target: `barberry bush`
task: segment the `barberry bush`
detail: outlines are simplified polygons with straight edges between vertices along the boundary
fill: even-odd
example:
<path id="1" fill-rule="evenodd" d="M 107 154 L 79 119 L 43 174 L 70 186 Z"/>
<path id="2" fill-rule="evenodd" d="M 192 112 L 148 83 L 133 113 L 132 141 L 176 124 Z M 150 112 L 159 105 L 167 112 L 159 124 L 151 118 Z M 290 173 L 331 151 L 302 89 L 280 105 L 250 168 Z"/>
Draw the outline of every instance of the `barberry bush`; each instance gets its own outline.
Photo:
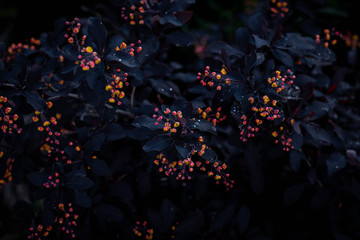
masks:
<path id="1" fill-rule="evenodd" d="M 344 24 L 356 18 L 340 8 L 338 1 L 245 1 L 228 5 L 214 1 L 176 0 L 115 0 L 82 7 L 81 17 L 60 18 L 54 21 L 52 30 L 11 42 L 0 43 L 0 231 L 4 239 L 316 239 L 356 239 L 360 237 L 360 157 L 359 64 L 357 53 L 359 46 L 357 31 Z"/>

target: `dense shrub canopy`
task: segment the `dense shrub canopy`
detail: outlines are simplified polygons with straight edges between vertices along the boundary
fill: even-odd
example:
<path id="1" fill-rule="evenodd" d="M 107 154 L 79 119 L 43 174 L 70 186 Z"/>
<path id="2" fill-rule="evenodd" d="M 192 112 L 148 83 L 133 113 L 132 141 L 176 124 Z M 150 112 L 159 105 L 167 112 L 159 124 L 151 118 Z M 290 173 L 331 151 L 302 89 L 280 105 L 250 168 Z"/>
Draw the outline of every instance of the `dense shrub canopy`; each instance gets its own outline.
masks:
<path id="1" fill-rule="evenodd" d="M 27 36 L 32 32 L 24 17 L 1 35 L 5 42 L 0 44 L 0 231 L 6 239 L 313 239 L 355 239 L 360 237 L 360 188 L 359 165 L 360 138 L 358 34 L 348 23 L 357 19 L 344 3 L 320 1 L 244 1 L 240 3 L 186 0 L 113 0 L 104 2 L 80 2 L 69 10 L 70 2 L 60 3 L 60 16 L 43 13 L 51 20 L 52 29 L 39 30 L 39 35 Z M 15 8 L 15 14 L 29 14 L 28 5 L 16 7 L 8 3 L 3 5 L 1 17 L 10 21 Z"/>

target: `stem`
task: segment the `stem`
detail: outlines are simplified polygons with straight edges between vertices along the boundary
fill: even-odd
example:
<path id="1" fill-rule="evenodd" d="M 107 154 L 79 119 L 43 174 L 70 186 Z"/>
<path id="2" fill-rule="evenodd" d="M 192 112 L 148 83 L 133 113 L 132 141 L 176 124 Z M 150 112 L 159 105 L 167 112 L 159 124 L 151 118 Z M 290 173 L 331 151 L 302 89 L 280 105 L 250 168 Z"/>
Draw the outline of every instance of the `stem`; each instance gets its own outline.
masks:
<path id="1" fill-rule="evenodd" d="M 133 111 L 134 102 L 135 94 L 136 87 L 133 87 L 131 97 L 131 111 Z"/>

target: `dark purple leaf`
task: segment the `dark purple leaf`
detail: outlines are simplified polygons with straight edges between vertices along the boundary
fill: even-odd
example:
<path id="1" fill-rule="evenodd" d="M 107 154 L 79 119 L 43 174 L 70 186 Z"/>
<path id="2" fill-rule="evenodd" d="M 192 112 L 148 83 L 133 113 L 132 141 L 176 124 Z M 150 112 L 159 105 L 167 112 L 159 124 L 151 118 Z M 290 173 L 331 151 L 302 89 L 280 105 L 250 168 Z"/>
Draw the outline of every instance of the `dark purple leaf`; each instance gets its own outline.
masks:
<path id="1" fill-rule="evenodd" d="M 173 78 L 178 79 L 183 82 L 188 83 L 194 82 L 197 81 L 196 77 L 198 76 L 194 75 L 196 74 L 190 73 L 177 72 L 172 75 Z"/>
<path id="2" fill-rule="evenodd" d="M 345 168 L 347 162 L 345 157 L 343 154 L 339 153 L 333 153 L 327 158 L 326 163 L 328 171 L 328 175 L 331 176 L 332 176 L 340 170 L 344 168 Z"/>
<path id="3" fill-rule="evenodd" d="M 113 123 L 106 125 L 105 132 L 106 138 L 108 141 L 112 141 L 121 139 L 127 136 L 122 126 L 118 124 L 114 123 Z"/>
<path id="4" fill-rule="evenodd" d="M 182 222 L 178 225 L 174 231 L 175 234 L 192 232 L 198 229 L 202 226 L 204 222 L 204 218 L 203 214 L 200 210 L 196 210 L 196 211 L 189 213 Z"/>
<path id="5" fill-rule="evenodd" d="M 160 212 L 162 220 L 163 225 L 162 223 L 164 229 L 169 229 L 173 223 L 173 221 L 175 217 L 175 208 L 172 202 L 168 199 L 163 199 L 161 207 Z"/>
<path id="6" fill-rule="evenodd" d="M 34 185 L 40 187 L 42 187 L 44 182 L 47 180 L 47 176 L 46 173 L 42 172 L 30 172 L 32 173 L 28 173 L 27 176 L 28 180 Z"/>
<path id="7" fill-rule="evenodd" d="M 249 32 L 246 28 L 242 27 L 241 27 L 237 29 L 235 33 L 235 39 L 238 46 L 241 51 L 241 52 L 245 54 L 247 51 L 247 46 L 249 39 Z"/>
<path id="8" fill-rule="evenodd" d="M 140 196 L 142 196 L 146 195 L 151 192 L 152 188 L 149 175 L 146 172 L 142 171 L 138 171 L 136 177 L 137 182 L 137 186 Z"/>
<path id="9" fill-rule="evenodd" d="M 120 222 L 123 218 L 124 216 L 121 210 L 117 207 L 113 205 L 104 203 L 103 204 L 96 206 L 96 208 L 95 209 L 99 217 L 99 221 L 100 221 L 106 224 L 107 223 L 111 223 Z"/>
<path id="10" fill-rule="evenodd" d="M 259 195 L 264 191 L 264 176 L 262 170 L 258 170 L 250 173 L 250 183 L 252 191 L 256 194 Z"/>
<path id="11" fill-rule="evenodd" d="M 134 197 L 132 190 L 129 186 L 129 185 L 123 182 L 115 182 L 117 183 L 110 184 L 107 191 L 109 195 L 116 198 L 121 201 L 121 202 L 126 204 L 130 204 Z"/>
<path id="12" fill-rule="evenodd" d="M 234 214 L 234 207 L 235 206 L 232 205 L 228 206 L 222 211 L 216 215 L 215 219 L 211 222 L 210 229 L 209 231 L 212 232 L 216 231 L 221 230 L 226 223 L 229 222 Z"/>
<path id="13" fill-rule="evenodd" d="M 185 47 L 193 45 L 195 41 L 195 39 L 191 33 L 190 35 L 190 33 L 178 30 L 179 31 L 172 32 L 165 35 L 165 37 L 168 41 L 177 46 L 181 47 Z"/>
<path id="14" fill-rule="evenodd" d="M 105 27 L 102 23 L 101 20 L 96 17 L 89 17 L 87 23 L 87 31 L 88 35 L 95 44 L 100 54 L 102 54 L 103 50 L 104 50 L 107 36 L 107 32 Z"/>
<path id="15" fill-rule="evenodd" d="M 73 175 L 67 174 L 65 178 L 65 186 L 76 190 L 82 190 L 90 188 L 95 185 L 94 184 L 93 181 L 88 178 L 84 176 L 77 175 Z"/>
<path id="16" fill-rule="evenodd" d="M 145 152 L 156 151 L 161 151 L 167 147 L 171 144 L 172 140 L 173 139 L 168 136 L 164 135 L 160 135 L 160 136 L 155 137 L 151 140 L 146 143 L 143 147 L 143 149 Z"/>
<path id="17" fill-rule="evenodd" d="M 326 102 L 314 101 L 308 105 L 302 113 L 301 116 L 306 118 L 310 120 L 313 120 L 318 119 L 324 116 L 329 113 L 330 109 L 330 107 L 329 103 Z"/>
<path id="18" fill-rule="evenodd" d="M 346 156 L 349 162 L 349 163 L 357 161 L 358 156 L 356 151 L 352 149 L 347 149 L 346 152 Z"/>
<path id="19" fill-rule="evenodd" d="M 310 82 L 313 83 L 317 82 L 315 81 L 317 80 L 312 77 L 308 75 L 304 74 L 297 74 L 295 79 L 294 82 L 296 85 L 301 86 L 302 86 Z"/>
<path id="20" fill-rule="evenodd" d="M 24 93 L 27 100 L 30 105 L 36 110 L 42 112 L 44 111 L 44 108 L 46 104 L 46 101 L 40 96 L 38 92 L 34 92 L 26 91 Z"/>
<path id="21" fill-rule="evenodd" d="M 317 179 L 317 174 L 316 169 L 312 168 L 310 169 L 309 170 L 307 176 L 307 178 L 310 184 L 314 184 L 317 181 L 318 177 Z"/>
<path id="22" fill-rule="evenodd" d="M 300 133 L 299 133 L 294 130 L 291 134 L 290 137 L 292 140 L 291 144 L 294 148 L 296 150 L 302 149 L 301 148 L 303 144 L 303 136 L 300 131 Z M 293 127 L 295 127 L 294 125 Z"/>
<path id="23" fill-rule="evenodd" d="M 260 194 L 263 192 L 264 186 L 264 178 L 261 167 L 261 162 L 259 152 L 256 147 L 253 143 L 249 143 L 246 148 L 245 151 L 245 155 L 244 157 L 247 163 L 250 173 L 250 182 L 252 189 L 256 194 Z"/>
<path id="24" fill-rule="evenodd" d="M 301 160 L 303 160 L 305 157 L 304 153 L 301 151 L 291 151 L 290 154 L 290 165 L 292 169 L 294 172 L 298 172 L 300 168 Z"/>
<path id="25" fill-rule="evenodd" d="M 272 49 L 272 52 L 275 58 L 276 59 L 284 64 L 289 67 L 293 67 L 294 63 L 293 59 L 289 54 L 284 51 L 277 49 Z"/>
<path id="26" fill-rule="evenodd" d="M 98 159 L 94 158 L 96 159 L 91 158 L 93 159 L 88 159 L 86 162 L 89 167 L 90 167 L 91 171 L 95 173 L 96 175 L 103 176 L 107 176 L 110 172 L 110 171 L 109 167 L 105 161 Z"/>
<path id="27" fill-rule="evenodd" d="M 106 55 L 105 60 L 107 65 L 112 68 L 115 69 L 120 69 L 127 72 L 136 70 L 139 66 L 139 63 L 136 58 L 132 56 L 128 53 L 123 51 L 117 51 L 110 54 Z"/>
<path id="28" fill-rule="evenodd" d="M 62 52 L 64 56 L 64 57 L 68 58 L 73 61 L 79 60 L 78 59 L 79 51 L 77 47 L 75 45 L 71 44 L 70 45 L 66 45 L 62 48 Z M 76 66 L 75 63 L 74 65 Z"/>
<path id="29" fill-rule="evenodd" d="M 216 41 L 209 44 L 210 45 L 206 48 L 206 52 L 209 53 L 213 53 L 221 55 L 222 48 L 223 49 L 227 52 L 227 54 L 230 56 L 234 56 L 238 55 L 241 56 L 243 55 L 238 49 L 234 48 L 226 43 L 221 41 Z"/>
<path id="30" fill-rule="evenodd" d="M 104 72 L 105 68 L 103 63 L 102 63 L 95 65 L 95 68 L 88 69 L 90 70 L 86 72 L 86 79 L 87 83 L 90 88 L 91 89 L 95 89 L 99 84 L 100 79 L 99 81 L 100 76 L 102 76 Z M 82 71 L 81 69 L 80 71 Z"/>
<path id="31" fill-rule="evenodd" d="M 175 146 L 175 147 L 180 156 L 180 157 L 184 159 L 188 157 L 188 156 L 191 151 L 186 147 L 182 146 L 178 144 L 176 145 Z"/>
<path id="32" fill-rule="evenodd" d="M 351 188 L 352 192 L 357 199 L 360 200 L 360 184 L 353 176 L 351 179 Z"/>
<path id="33" fill-rule="evenodd" d="M 214 125 L 210 122 L 204 119 L 199 119 L 192 122 L 192 124 L 190 126 L 191 129 L 198 130 L 202 132 L 208 132 L 214 134 L 216 134 L 216 129 Z"/>
<path id="34" fill-rule="evenodd" d="M 288 206 L 296 202 L 301 196 L 305 188 L 306 184 L 304 183 L 299 183 L 301 184 L 297 184 L 293 185 L 286 190 L 283 196 L 283 199 L 284 205 Z"/>
<path id="35" fill-rule="evenodd" d="M 216 162 L 218 159 L 218 157 L 215 151 L 209 148 L 208 149 L 207 148 L 202 156 L 203 159 L 212 163 Z"/>
<path id="36" fill-rule="evenodd" d="M 181 1 L 170 1 L 171 4 L 170 5 L 168 9 L 169 12 L 179 12 L 184 10 L 188 8 L 188 7 L 196 2 L 195 0 L 185 0 Z"/>
<path id="37" fill-rule="evenodd" d="M 179 90 L 177 86 L 170 82 L 165 81 L 161 79 L 150 79 L 150 82 L 153 88 L 159 93 L 164 95 L 168 97 L 172 97 L 172 98 L 178 95 L 179 95 Z"/>
<path id="38" fill-rule="evenodd" d="M 237 86 L 236 85 L 236 89 L 234 93 L 234 96 L 237 101 L 242 104 L 246 104 L 248 101 L 248 99 L 246 99 L 247 93 L 247 89 L 245 84 L 241 84 Z"/>
<path id="39" fill-rule="evenodd" d="M 109 40 L 108 41 L 107 46 L 107 50 L 108 52 L 112 52 L 114 51 L 117 46 L 118 48 L 123 41 L 124 41 L 124 37 L 122 35 L 118 34 L 117 35 L 111 36 Z"/>
<path id="40" fill-rule="evenodd" d="M 287 33 L 286 38 L 287 36 L 287 39 L 291 44 L 292 47 L 298 50 L 303 51 L 310 51 L 314 49 L 315 49 L 315 42 L 313 38 L 309 37 L 305 37 L 298 33 Z"/>
<path id="41" fill-rule="evenodd" d="M 99 151 L 101 147 L 104 142 L 106 137 L 105 133 L 98 133 L 90 138 L 85 144 L 85 148 L 91 151 Z"/>
<path id="42" fill-rule="evenodd" d="M 313 77 L 316 79 L 315 85 L 316 87 L 320 87 L 329 88 L 330 84 L 330 80 L 331 81 L 329 76 L 325 74 L 319 74 Z"/>
<path id="43" fill-rule="evenodd" d="M 137 127 L 132 129 L 129 134 L 129 137 L 136 140 L 148 140 L 154 136 L 154 132 L 147 128 L 143 127 Z"/>
<path id="44" fill-rule="evenodd" d="M 263 63 L 265 61 L 265 57 L 263 53 L 256 53 L 256 61 L 255 61 L 253 66 L 251 67 L 256 67 Z"/>
<path id="45" fill-rule="evenodd" d="M 222 48 L 221 51 L 221 56 L 225 66 L 228 71 L 231 71 L 230 60 L 229 61 L 229 56 L 226 51 L 226 50 Z"/>
<path id="46" fill-rule="evenodd" d="M 327 131 L 320 127 L 320 126 L 304 122 L 302 122 L 302 125 L 311 136 L 313 139 L 317 141 L 321 144 L 330 145 L 331 141 L 330 136 L 327 132 Z"/>
<path id="47" fill-rule="evenodd" d="M 164 16 L 160 17 L 159 22 L 162 25 L 167 24 L 165 23 L 169 23 L 175 26 L 182 26 L 183 24 L 182 20 L 181 20 L 171 13 L 172 14 L 168 14 Z"/>
<path id="48" fill-rule="evenodd" d="M 323 188 L 318 188 L 317 190 L 312 197 L 310 204 L 311 208 L 316 210 L 317 209 L 322 208 L 326 206 L 329 200 L 330 195 L 328 190 Z"/>
<path id="49" fill-rule="evenodd" d="M 159 212 L 154 210 L 155 209 L 148 209 L 148 213 L 147 213 L 149 220 L 149 221 L 154 228 L 158 231 L 159 231 L 166 230 L 162 228 L 162 220 L 161 216 Z"/>
<path id="50" fill-rule="evenodd" d="M 257 34 L 261 34 L 264 27 L 265 29 L 267 24 L 266 21 L 261 13 L 257 13 L 257 14 L 252 15 L 249 19 L 247 24 L 249 28 L 253 31 L 253 33 Z"/>
<path id="51" fill-rule="evenodd" d="M 181 20 L 182 21 L 182 25 L 188 22 L 192 17 L 194 13 L 192 12 L 194 11 L 181 11 L 183 12 L 178 12 L 175 14 L 177 18 Z"/>
<path id="52" fill-rule="evenodd" d="M 248 226 L 251 215 L 251 213 L 249 207 L 245 205 L 244 205 L 242 206 L 241 206 L 237 215 L 236 219 L 238 226 L 238 227 L 240 234 L 244 234 Z"/>
<path id="53" fill-rule="evenodd" d="M 262 38 L 255 34 L 251 35 L 253 36 L 254 40 L 253 39 L 255 47 L 258 48 L 265 47 L 263 46 L 269 47 L 270 45 L 270 41 Z"/>
<path id="54" fill-rule="evenodd" d="M 145 76 L 149 77 L 153 76 L 164 77 L 169 77 L 171 74 L 171 69 L 168 64 L 159 62 L 150 65 L 150 64 L 145 67 L 145 72 L 144 70 Z"/>
<path id="55" fill-rule="evenodd" d="M 74 193 L 75 203 L 82 207 L 87 208 L 91 207 L 92 203 L 92 200 L 86 193 L 75 190 L 74 189 Z"/>
<path id="56" fill-rule="evenodd" d="M 145 127 L 151 130 L 158 130 L 163 128 L 163 125 L 160 124 L 156 125 L 154 124 L 157 122 L 156 118 L 152 118 L 145 115 L 143 115 L 136 118 L 135 119 L 132 124 L 133 126 L 138 127 Z"/>

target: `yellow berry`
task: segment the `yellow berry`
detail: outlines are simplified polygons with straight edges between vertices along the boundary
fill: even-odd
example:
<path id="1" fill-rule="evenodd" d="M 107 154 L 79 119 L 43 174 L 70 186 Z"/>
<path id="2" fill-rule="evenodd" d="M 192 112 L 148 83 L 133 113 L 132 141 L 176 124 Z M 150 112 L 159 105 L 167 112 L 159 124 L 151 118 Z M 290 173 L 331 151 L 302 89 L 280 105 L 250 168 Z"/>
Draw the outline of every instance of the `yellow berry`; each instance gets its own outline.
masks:
<path id="1" fill-rule="evenodd" d="M 87 48 L 86 46 L 86 52 L 90 53 L 94 52 L 93 51 L 92 47 L 88 46 Z"/>

